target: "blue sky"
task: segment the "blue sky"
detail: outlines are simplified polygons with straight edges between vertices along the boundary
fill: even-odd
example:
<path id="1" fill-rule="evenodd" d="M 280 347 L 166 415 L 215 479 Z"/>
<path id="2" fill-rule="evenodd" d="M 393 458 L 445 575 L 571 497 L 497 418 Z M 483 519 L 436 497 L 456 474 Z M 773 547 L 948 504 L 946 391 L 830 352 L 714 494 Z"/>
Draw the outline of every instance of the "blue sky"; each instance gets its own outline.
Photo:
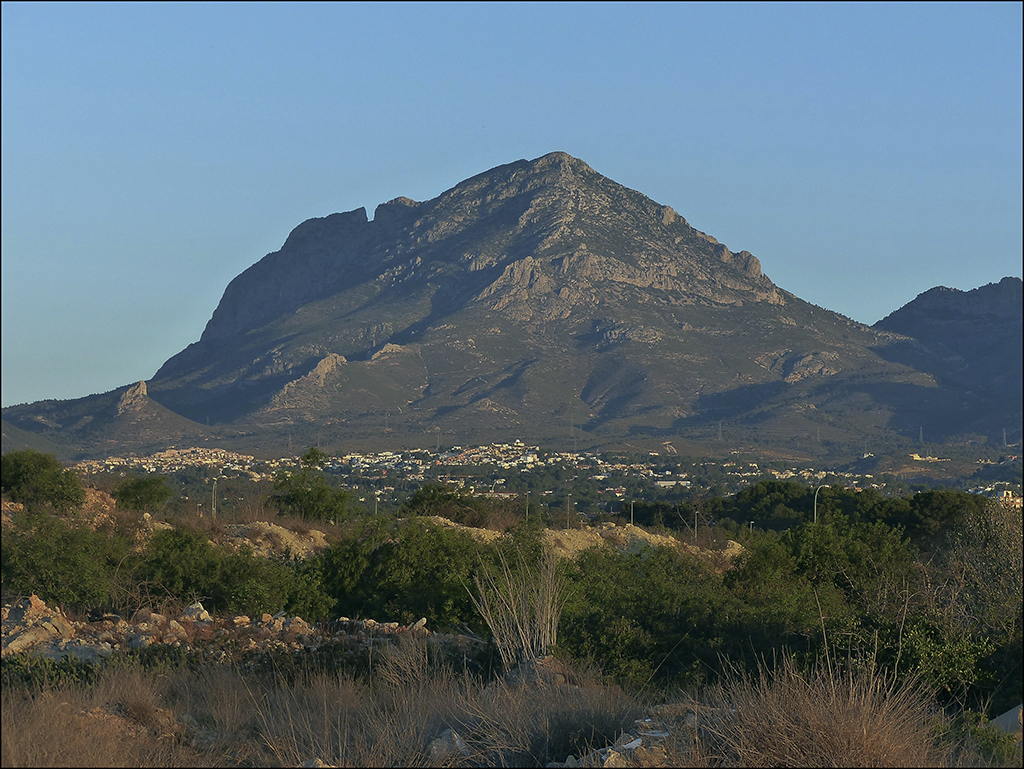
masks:
<path id="1" fill-rule="evenodd" d="M 1022 4 L 1000 4 L 330 4 L 64 4 L 2 3 L 2 404 L 80 397 L 151 377 L 165 360 L 198 338 L 230 279 L 282 244 L 292 228 L 310 217 L 375 205 L 401 195 L 423 201 L 493 166 L 561 149 L 584 160 L 599 172 L 672 208 L 735 251 L 750 250 L 776 284 L 802 298 L 870 324 L 937 284 L 968 290 L 1022 270 Z"/>

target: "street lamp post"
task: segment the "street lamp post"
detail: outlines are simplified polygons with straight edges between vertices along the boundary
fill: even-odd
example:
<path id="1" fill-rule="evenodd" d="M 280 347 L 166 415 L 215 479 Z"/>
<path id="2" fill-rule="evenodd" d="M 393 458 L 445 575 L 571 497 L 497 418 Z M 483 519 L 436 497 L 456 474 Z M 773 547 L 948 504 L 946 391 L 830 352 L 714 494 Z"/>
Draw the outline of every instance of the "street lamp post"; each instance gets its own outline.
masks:
<path id="1" fill-rule="evenodd" d="M 817 495 L 819 490 L 828 484 L 822 484 L 815 489 L 814 498 L 814 517 L 813 519 L 815 524 L 817 521 Z"/>

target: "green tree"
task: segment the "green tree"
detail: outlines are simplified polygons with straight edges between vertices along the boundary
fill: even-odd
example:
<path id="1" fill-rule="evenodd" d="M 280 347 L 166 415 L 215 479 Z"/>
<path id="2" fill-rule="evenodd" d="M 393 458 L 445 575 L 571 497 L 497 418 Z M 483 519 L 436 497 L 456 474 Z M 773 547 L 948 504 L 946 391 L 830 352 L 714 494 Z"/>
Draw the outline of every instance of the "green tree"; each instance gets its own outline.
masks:
<path id="1" fill-rule="evenodd" d="M 85 494 L 77 474 L 70 470 L 65 470 L 54 456 L 31 450 L 4 453 L 0 467 L 0 485 L 4 494 L 8 495 L 12 501 L 28 504 L 48 504 L 61 511 L 68 511 L 80 508 L 85 500 Z"/>
<path id="2" fill-rule="evenodd" d="M 169 488 L 165 477 L 152 475 L 150 476 L 127 479 L 112 492 L 113 497 L 119 505 L 127 509 L 135 511 L 153 510 L 161 507 L 174 496 L 173 490 Z"/>
<path id="3" fill-rule="evenodd" d="M 281 472 L 275 480 L 273 498 L 281 511 L 320 521 L 339 522 L 347 518 L 349 511 L 349 493 L 342 489 L 330 486 L 320 469 L 326 461 L 326 455 L 318 449 L 310 448 L 300 459 L 300 469 L 296 472 Z"/>

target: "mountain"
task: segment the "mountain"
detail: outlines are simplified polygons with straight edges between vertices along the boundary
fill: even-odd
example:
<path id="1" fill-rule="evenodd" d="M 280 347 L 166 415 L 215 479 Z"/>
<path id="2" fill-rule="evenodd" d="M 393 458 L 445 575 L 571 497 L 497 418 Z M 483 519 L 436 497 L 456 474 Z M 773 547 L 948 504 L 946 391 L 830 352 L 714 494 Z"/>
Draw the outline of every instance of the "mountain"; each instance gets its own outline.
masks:
<path id="1" fill-rule="evenodd" d="M 430 445 L 518 439 L 590 446 L 668 440 L 821 447 L 885 442 L 898 433 L 935 440 L 953 433 L 1008 426 L 1020 434 L 1020 405 L 988 400 L 967 419 L 951 418 L 950 405 L 977 396 L 942 367 L 948 352 L 881 323 L 874 329 L 804 301 L 771 282 L 752 253 L 734 253 L 669 208 L 612 181 L 564 152 L 518 161 L 472 177 L 429 201 L 396 198 L 377 207 L 371 220 L 364 209 L 309 220 L 296 227 L 282 246 L 230 281 L 200 340 L 166 362 L 135 399 L 145 405 L 133 422 L 110 408 L 128 392 L 4 409 L 6 423 L 94 452 L 120 435 L 129 446 L 157 440 L 221 440 L 251 447 L 324 441 L 328 446 Z"/>
<path id="2" fill-rule="evenodd" d="M 953 430 L 994 434 L 1021 423 L 1024 392 L 1021 373 L 1024 366 L 1024 284 L 1019 278 L 1005 277 L 999 283 L 989 284 L 966 292 L 941 286 L 930 289 L 875 324 L 874 328 L 897 333 L 909 339 L 889 346 L 882 352 L 887 358 L 930 373 L 945 392 L 959 394 L 960 402 L 953 407 L 960 427 Z"/>

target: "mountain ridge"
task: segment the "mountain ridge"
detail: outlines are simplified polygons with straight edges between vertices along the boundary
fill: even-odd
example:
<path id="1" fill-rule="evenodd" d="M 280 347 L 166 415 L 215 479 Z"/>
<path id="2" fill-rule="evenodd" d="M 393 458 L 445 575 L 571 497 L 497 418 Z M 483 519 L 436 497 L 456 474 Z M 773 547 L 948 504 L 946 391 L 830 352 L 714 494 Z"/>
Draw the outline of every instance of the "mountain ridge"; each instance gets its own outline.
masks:
<path id="1" fill-rule="evenodd" d="M 398 197 L 377 206 L 371 221 L 363 208 L 304 221 L 291 232 L 280 249 L 264 257 L 231 281 L 199 340 L 168 360 L 147 383 L 145 397 L 171 414 L 225 434 L 273 440 L 299 432 L 337 441 L 467 442 L 472 439 L 526 437 L 554 441 L 583 438 L 596 444 L 639 437 L 714 440 L 724 424 L 745 441 L 856 443 L 878 441 L 926 422 L 935 434 L 991 432 L 1015 412 L 1001 400 L 1012 388 L 974 394 L 972 381 L 954 377 L 942 366 L 950 351 L 918 342 L 899 332 L 892 313 L 873 328 L 808 303 L 774 284 L 750 252 L 734 253 L 671 209 L 601 175 L 581 160 L 558 152 L 493 168 L 463 181 L 425 202 Z M 7 408 L 4 417 L 23 430 L 33 419 Z M 968 328 L 955 345 L 970 345 Z"/>

